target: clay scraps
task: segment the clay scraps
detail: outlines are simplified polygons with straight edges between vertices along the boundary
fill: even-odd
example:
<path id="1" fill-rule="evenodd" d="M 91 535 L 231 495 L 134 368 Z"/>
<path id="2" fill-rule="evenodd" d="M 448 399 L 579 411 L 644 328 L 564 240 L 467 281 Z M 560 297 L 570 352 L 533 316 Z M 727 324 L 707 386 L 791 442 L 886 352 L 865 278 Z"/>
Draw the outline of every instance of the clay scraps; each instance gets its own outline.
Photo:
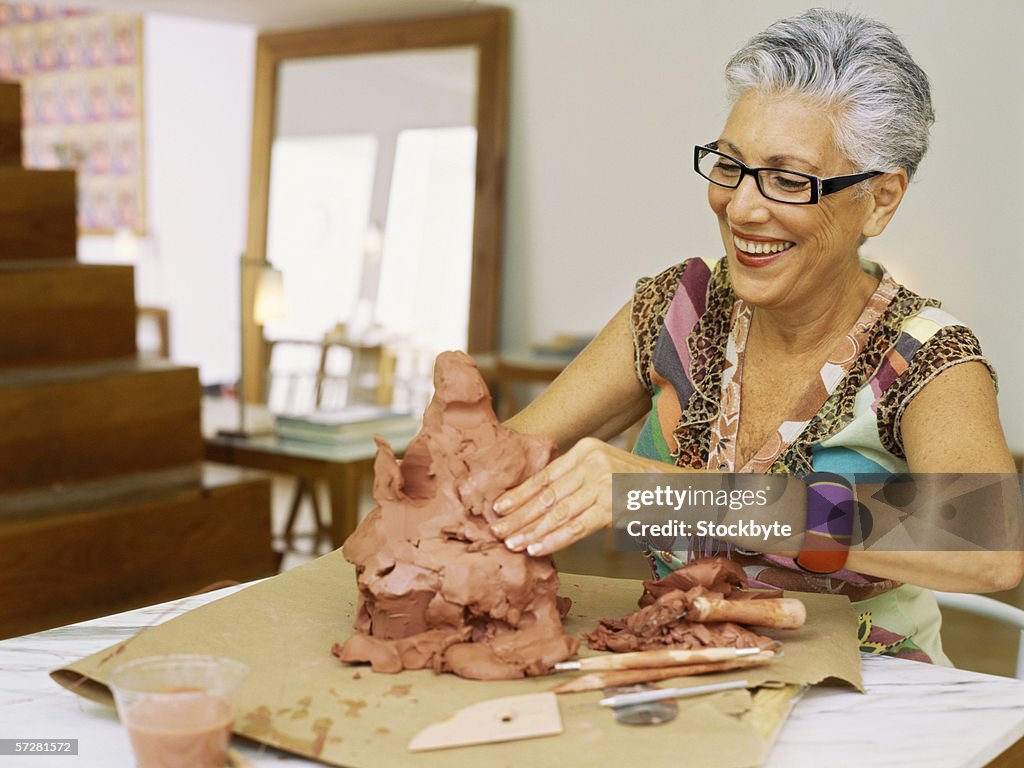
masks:
<path id="1" fill-rule="evenodd" d="M 624 652 L 663 648 L 696 649 L 712 647 L 757 647 L 770 651 L 778 645 L 774 639 L 755 632 L 733 621 L 691 621 L 694 602 L 699 598 L 721 599 L 729 601 L 779 597 L 780 592 L 746 592 L 747 577 L 738 565 L 724 558 L 714 558 L 694 562 L 656 581 L 644 581 L 644 592 L 639 601 L 640 610 L 621 618 L 604 618 L 586 638 L 591 649 Z"/>

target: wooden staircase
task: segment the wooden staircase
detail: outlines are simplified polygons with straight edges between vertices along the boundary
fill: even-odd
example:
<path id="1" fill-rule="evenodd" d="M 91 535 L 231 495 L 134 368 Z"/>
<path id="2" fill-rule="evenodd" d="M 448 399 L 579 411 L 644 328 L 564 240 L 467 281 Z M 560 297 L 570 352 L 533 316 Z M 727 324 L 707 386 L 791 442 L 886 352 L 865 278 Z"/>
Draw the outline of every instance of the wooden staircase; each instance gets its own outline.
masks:
<path id="1" fill-rule="evenodd" d="M 269 480 L 262 474 L 204 463 L 200 423 L 201 390 L 196 369 L 137 357 L 135 343 L 136 313 L 132 267 L 82 264 L 76 261 L 76 196 L 74 172 L 28 170 L 21 167 L 20 87 L 0 82 L 0 639 L 193 593 L 221 580 L 245 580 L 273 574 Z"/>

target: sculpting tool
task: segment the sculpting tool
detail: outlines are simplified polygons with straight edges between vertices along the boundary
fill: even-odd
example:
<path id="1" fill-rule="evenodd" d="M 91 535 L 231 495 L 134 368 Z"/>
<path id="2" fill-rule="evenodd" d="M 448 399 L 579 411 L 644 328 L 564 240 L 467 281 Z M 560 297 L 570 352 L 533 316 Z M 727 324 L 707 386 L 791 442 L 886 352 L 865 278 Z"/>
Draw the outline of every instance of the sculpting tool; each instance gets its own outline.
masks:
<path id="1" fill-rule="evenodd" d="M 762 665 L 776 657 L 768 652 L 762 655 L 749 656 L 726 661 L 657 668 L 614 670 L 588 673 L 573 678 L 548 689 L 557 694 L 576 693 L 616 686 L 621 686 L 652 682 L 678 677 L 726 671 Z"/>
<path id="2" fill-rule="evenodd" d="M 806 609 L 801 601 L 793 598 L 738 599 L 731 600 L 701 596 L 695 598 L 676 615 L 660 611 L 647 616 L 639 628 L 641 634 L 653 634 L 661 628 L 682 619 L 693 622 L 727 622 L 780 629 L 796 629 L 803 626 L 806 620 Z"/>
<path id="3" fill-rule="evenodd" d="M 657 689 L 632 693 L 620 694 L 602 699 L 598 702 L 601 706 L 612 707 L 630 706 L 655 701 L 694 696 L 735 689 L 746 688 L 749 683 L 745 680 L 740 680 L 692 687 Z"/>
<path id="4" fill-rule="evenodd" d="M 744 648 L 723 647 L 691 650 L 675 649 L 666 649 L 594 656 L 572 661 L 555 663 L 554 671 L 593 670 L 644 669 L 732 660 L 737 658 L 765 653 L 772 654 L 772 651 L 763 651 L 757 647 Z"/>
<path id="5" fill-rule="evenodd" d="M 792 598 L 773 598 L 742 600 L 728 600 L 704 597 L 696 597 L 685 614 L 687 620 L 702 622 L 729 621 L 742 624 L 783 629 L 796 629 L 802 627 L 806 620 L 806 608 L 800 600 Z"/>
<path id="6" fill-rule="evenodd" d="M 458 710 L 446 719 L 428 726 L 416 734 L 407 746 L 408 750 L 413 752 L 560 734 L 563 728 L 557 701 L 553 692 L 536 693 L 486 700 Z"/>

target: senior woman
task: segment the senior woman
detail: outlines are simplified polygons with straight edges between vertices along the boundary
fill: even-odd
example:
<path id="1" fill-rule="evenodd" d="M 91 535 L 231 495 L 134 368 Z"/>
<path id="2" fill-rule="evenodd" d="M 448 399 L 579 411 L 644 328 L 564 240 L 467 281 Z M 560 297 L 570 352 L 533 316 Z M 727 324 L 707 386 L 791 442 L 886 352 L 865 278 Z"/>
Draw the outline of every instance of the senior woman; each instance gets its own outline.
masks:
<path id="1" fill-rule="evenodd" d="M 857 249 L 868 238 L 880 235 L 895 214 L 927 147 L 932 115 L 928 79 L 890 28 L 876 21 L 839 11 L 816 9 L 773 24 L 738 51 L 725 68 L 732 108 L 718 138 L 694 148 L 694 168 L 707 184 L 709 204 L 719 226 L 726 256 L 717 260 L 692 259 L 639 283 L 634 296 L 551 386 L 508 424 L 522 432 L 552 435 L 565 453 L 544 470 L 497 500 L 495 531 L 511 549 L 550 554 L 611 523 L 611 474 L 677 471 L 771 472 L 804 475 L 811 472 L 1013 473 L 1014 466 L 999 423 L 993 375 L 972 332 L 929 300 L 900 285 L 879 265 L 860 260 Z M 648 552 L 659 576 L 717 548 L 742 564 L 754 585 L 847 594 L 859 612 L 861 649 L 947 663 L 938 640 L 938 611 L 930 589 L 981 592 L 1013 587 L 1024 573 L 1023 553 L 851 551 L 839 568 L 808 567 L 797 553 L 761 554 L 721 541 L 699 552 L 692 544 L 688 553 Z M 607 445 L 605 441 L 649 413 L 632 454 Z"/>

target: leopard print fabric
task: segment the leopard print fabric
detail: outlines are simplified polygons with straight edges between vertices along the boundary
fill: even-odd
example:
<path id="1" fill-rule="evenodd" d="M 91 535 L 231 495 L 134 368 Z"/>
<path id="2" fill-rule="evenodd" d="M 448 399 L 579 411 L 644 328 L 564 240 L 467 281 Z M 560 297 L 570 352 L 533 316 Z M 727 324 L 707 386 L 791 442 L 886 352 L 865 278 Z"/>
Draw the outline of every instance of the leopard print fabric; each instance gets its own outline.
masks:
<path id="1" fill-rule="evenodd" d="M 691 358 L 689 374 L 695 391 L 685 405 L 673 434 L 679 447 L 672 455 L 677 466 L 699 469 L 706 468 L 710 447 L 711 427 L 718 415 L 721 381 L 734 295 L 730 286 L 726 259 L 716 262 L 707 288 L 706 308 L 687 340 Z M 803 475 L 812 472 L 812 446 L 836 434 L 853 420 L 856 396 L 877 372 L 887 351 L 898 341 L 904 322 L 927 307 L 940 307 L 940 302 L 917 295 L 902 286 L 870 332 L 862 352 L 842 382 L 796 440 L 771 466 L 768 472 Z M 958 363 L 976 359 L 986 363 L 975 335 L 964 326 L 954 325 L 941 329 L 915 354 L 908 369 L 884 393 L 878 407 L 877 424 L 882 445 L 894 455 L 905 459 L 898 424 L 912 397 L 939 372 Z M 685 262 L 662 271 L 657 277 L 638 281 L 632 307 L 634 354 L 637 376 L 650 393 L 655 394 L 651 378 L 654 350 L 667 312 L 687 266 Z"/>
<path id="2" fill-rule="evenodd" d="M 894 455 L 905 458 L 900 427 L 903 414 L 915 395 L 938 374 L 951 366 L 968 361 L 978 361 L 985 364 L 996 386 L 997 380 L 995 371 L 983 356 L 980 344 L 974 333 L 964 326 L 952 325 L 943 328 L 934 334 L 922 347 L 914 357 L 908 368 L 884 393 L 879 403 L 877 420 L 880 438 L 883 446 Z"/>
<path id="3" fill-rule="evenodd" d="M 634 359 L 636 372 L 639 380 L 651 395 L 656 392 L 650 378 L 653 361 L 653 351 L 663 324 L 665 316 L 686 269 L 687 261 L 664 270 L 654 278 L 642 278 L 637 281 L 631 307 L 631 321 L 634 349 Z"/>
<path id="4" fill-rule="evenodd" d="M 939 301 L 920 297 L 901 286 L 886 310 L 876 323 L 865 342 L 863 350 L 844 379 L 798 438 L 776 461 L 768 471 L 772 473 L 789 473 L 803 475 L 813 471 L 811 454 L 813 445 L 839 432 L 853 420 L 856 395 L 870 380 L 879 367 L 886 353 L 899 337 L 904 322 L 925 307 L 938 307 Z M 879 412 L 879 430 L 883 418 Z"/>
<path id="5" fill-rule="evenodd" d="M 721 381 L 730 327 L 731 311 L 735 298 L 728 280 L 727 262 L 723 258 L 716 265 L 708 285 L 706 299 L 707 307 L 687 341 L 691 359 L 690 374 L 694 389 L 674 433 L 678 448 L 672 455 L 676 466 L 698 469 L 707 468 L 711 439 L 711 427 L 717 417 L 720 406 Z"/>

